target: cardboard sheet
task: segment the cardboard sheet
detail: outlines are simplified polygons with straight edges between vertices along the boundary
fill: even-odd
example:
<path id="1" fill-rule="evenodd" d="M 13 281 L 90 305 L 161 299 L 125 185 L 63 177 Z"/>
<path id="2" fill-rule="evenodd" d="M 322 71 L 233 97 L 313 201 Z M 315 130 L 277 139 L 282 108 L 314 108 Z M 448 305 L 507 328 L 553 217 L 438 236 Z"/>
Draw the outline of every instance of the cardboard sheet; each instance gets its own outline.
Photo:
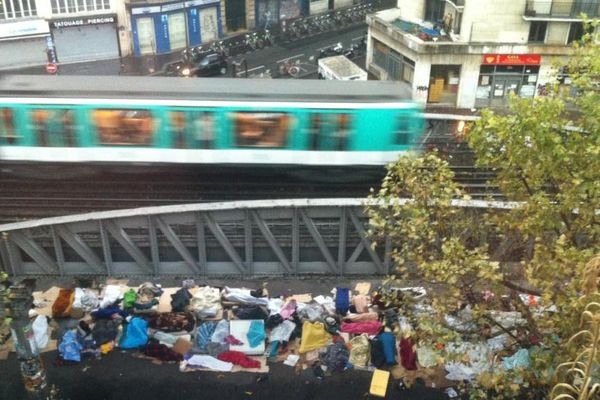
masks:
<path id="1" fill-rule="evenodd" d="M 286 303 L 291 302 L 289 301 L 295 300 L 300 303 L 307 303 L 311 302 L 313 298 L 311 293 L 308 293 L 304 294 L 296 294 L 286 298 Z"/>
<path id="2" fill-rule="evenodd" d="M 367 295 L 368 295 L 370 291 L 371 287 L 371 283 L 367 282 L 360 282 L 356 284 L 354 291 L 358 293 L 356 294 Z"/>

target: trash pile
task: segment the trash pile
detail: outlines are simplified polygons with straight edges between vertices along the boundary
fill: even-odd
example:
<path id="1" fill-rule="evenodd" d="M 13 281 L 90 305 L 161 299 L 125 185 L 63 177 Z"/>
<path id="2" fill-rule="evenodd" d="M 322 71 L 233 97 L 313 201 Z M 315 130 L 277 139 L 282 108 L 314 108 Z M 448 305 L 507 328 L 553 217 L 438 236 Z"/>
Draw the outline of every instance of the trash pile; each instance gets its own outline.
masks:
<path id="1" fill-rule="evenodd" d="M 34 309 L 30 311 L 35 343 L 39 349 L 59 351 L 56 365 L 75 364 L 87 358 L 101 358 L 117 348 L 137 350 L 133 355 L 158 362 L 178 363 L 180 372 L 203 371 L 235 372 L 244 371 L 266 373 L 275 365 L 294 368 L 297 373 L 307 370 L 319 379 L 350 369 L 373 370 L 371 391 L 373 395 L 385 396 L 390 376 L 399 381 L 398 388 L 410 386 L 416 382 L 438 388 L 447 388 L 448 397 L 458 397 L 456 383 L 474 379 L 477 375 L 495 368 L 527 368 L 529 364 L 529 350 L 520 349 L 497 361 L 496 356 L 515 344 L 507 333 L 491 335 L 489 340 L 477 343 L 465 342 L 428 344 L 419 341 L 409 319 L 386 307 L 369 283 L 358 283 L 355 288 L 337 287 L 325 295 L 300 294 L 284 297 L 270 296 L 266 286 L 257 289 L 199 286 L 192 280 L 184 280 L 180 288 L 167 288 L 148 282 L 136 287 L 127 287 L 127 281 L 109 280 L 101 289 L 75 288 L 52 288 L 45 292 L 34 292 Z M 417 313 L 428 313 L 425 288 L 400 288 L 401 293 L 412 298 Z M 493 317 L 509 328 L 525 323 L 516 312 L 498 312 Z M 459 315 L 447 316 L 447 325 L 468 326 L 468 310 L 464 309 Z M 58 340 L 48 340 L 52 333 Z"/>

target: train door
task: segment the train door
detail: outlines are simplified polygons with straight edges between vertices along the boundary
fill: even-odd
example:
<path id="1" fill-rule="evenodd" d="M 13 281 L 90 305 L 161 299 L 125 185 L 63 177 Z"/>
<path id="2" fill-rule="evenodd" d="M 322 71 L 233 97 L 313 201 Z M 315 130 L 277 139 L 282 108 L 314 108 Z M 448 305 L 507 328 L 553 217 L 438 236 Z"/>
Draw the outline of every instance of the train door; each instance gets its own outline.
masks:
<path id="1" fill-rule="evenodd" d="M 78 144 L 76 128 L 77 127 L 76 118 L 76 108 L 71 107 L 67 108 L 59 107 L 36 107 L 27 109 L 27 119 L 29 122 L 29 133 L 32 137 L 33 142 L 38 146 L 43 147 L 76 147 Z"/>
<path id="2" fill-rule="evenodd" d="M 317 111 L 309 113 L 308 124 L 308 150 L 341 151 L 345 151 L 351 148 L 352 135 L 355 130 L 356 116 L 351 110 L 336 110 L 335 111 L 317 112 Z"/>

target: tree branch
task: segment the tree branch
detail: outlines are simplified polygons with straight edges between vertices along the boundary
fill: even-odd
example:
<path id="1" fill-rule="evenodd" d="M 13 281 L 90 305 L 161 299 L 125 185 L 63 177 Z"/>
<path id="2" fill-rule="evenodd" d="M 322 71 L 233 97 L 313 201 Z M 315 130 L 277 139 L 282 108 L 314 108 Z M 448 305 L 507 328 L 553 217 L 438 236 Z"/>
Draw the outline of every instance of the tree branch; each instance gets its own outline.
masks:
<path id="1" fill-rule="evenodd" d="M 506 279 L 505 279 L 501 281 L 501 284 L 506 287 L 515 291 L 537 296 L 541 296 L 543 294 L 540 290 L 528 288 L 521 286 L 516 283 Z"/>

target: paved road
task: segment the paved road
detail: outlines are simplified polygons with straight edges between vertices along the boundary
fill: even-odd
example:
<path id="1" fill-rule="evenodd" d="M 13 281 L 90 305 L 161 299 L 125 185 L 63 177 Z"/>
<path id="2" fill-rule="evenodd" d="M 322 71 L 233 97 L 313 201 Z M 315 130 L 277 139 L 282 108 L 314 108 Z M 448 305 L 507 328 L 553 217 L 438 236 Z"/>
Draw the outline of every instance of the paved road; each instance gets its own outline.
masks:
<path id="1" fill-rule="evenodd" d="M 59 387 L 61 400 L 113 400 L 120 399 L 163 400 L 174 399 L 273 400 L 277 399 L 296 400 L 356 400 L 377 399 L 368 394 L 372 372 L 367 371 L 345 371 L 323 379 L 316 378 L 310 368 L 297 375 L 292 368 L 279 363 L 271 365 L 269 374 L 244 373 L 224 374 L 213 372 L 200 372 L 180 373 L 176 364 L 155 365 L 149 360 L 134 357 L 135 351 L 121 351 L 117 350 L 99 360 L 91 360 L 70 366 L 55 366 L 56 351 L 43 354 L 49 383 Z M 0 400 L 15 400 L 25 398 L 25 392 L 20 379 L 16 357 L 13 352 L 7 361 L 0 361 Z M 390 379 L 386 399 L 419 400 L 440 400 L 449 398 L 441 391 L 423 387 L 401 392 L 395 388 L 395 382 Z"/>
<path id="2" fill-rule="evenodd" d="M 238 62 L 245 58 L 251 74 L 258 74 L 268 69 L 278 71 L 277 63 L 289 58 L 302 60 L 301 69 L 301 76 L 306 76 L 316 73 L 316 61 L 309 61 L 309 57 L 317 54 L 319 49 L 341 42 L 346 49 L 352 42 L 363 37 L 367 30 L 366 24 L 341 31 L 325 33 L 308 38 L 287 43 L 279 43 L 274 46 L 232 57 L 234 61 Z M 59 74 L 66 75 L 147 75 L 159 72 L 166 64 L 181 59 L 180 51 L 169 54 L 153 56 L 135 57 L 131 56 L 115 59 L 59 65 Z M 13 70 L 0 71 L 0 74 L 16 73 L 23 74 L 46 74 L 44 66 L 38 66 Z M 363 58 L 360 62 L 365 63 Z"/>

